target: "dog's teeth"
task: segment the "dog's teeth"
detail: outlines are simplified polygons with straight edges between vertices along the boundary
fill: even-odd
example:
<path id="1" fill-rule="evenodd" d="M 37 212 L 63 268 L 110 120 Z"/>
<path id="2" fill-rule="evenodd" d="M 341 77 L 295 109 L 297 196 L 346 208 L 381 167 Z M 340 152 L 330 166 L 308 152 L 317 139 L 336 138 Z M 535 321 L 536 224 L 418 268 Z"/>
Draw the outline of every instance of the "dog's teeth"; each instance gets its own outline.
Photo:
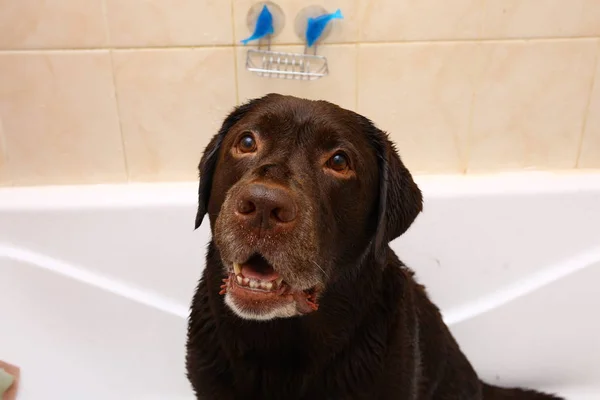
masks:
<path id="1" fill-rule="evenodd" d="M 240 264 L 236 263 L 233 263 L 233 266 L 235 274 L 237 275 L 241 273 L 241 268 Z"/>
<path id="2" fill-rule="evenodd" d="M 252 289 L 261 289 L 265 290 L 270 291 L 278 287 L 277 281 L 280 285 L 283 279 L 279 279 L 275 281 L 265 281 L 247 278 L 240 274 L 235 276 L 236 282 L 240 285 L 249 287 Z M 223 285 L 222 288 L 227 286 L 228 285 Z"/>
<path id="3" fill-rule="evenodd" d="M 277 286 L 278 287 L 279 287 L 283 281 L 283 278 L 279 278 L 275 281 Z"/>

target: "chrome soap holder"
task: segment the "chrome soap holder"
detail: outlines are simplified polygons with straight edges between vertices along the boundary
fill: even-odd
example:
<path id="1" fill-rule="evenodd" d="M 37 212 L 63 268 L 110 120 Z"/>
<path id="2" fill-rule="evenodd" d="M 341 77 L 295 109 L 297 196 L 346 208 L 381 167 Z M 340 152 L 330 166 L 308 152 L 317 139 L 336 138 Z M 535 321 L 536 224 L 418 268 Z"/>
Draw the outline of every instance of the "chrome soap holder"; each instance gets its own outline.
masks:
<path id="1" fill-rule="evenodd" d="M 270 47 L 270 39 L 267 39 L 267 43 L 266 48 L 261 48 L 260 43 L 257 49 L 249 49 L 246 58 L 246 69 L 262 77 L 275 78 L 305 80 L 315 80 L 328 75 L 328 67 L 327 58 L 316 54 L 316 45 L 313 54 L 308 54 L 308 46 L 305 47 L 305 53 L 300 53 L 282 52 L 272 51 Z"/>
<path id="2" fill-rule="evenodd" d="M 322 14 L 315 17 L 306 16 L 315 13 L 315 7 L 309 7 L 299 13 L 296 24 L 302 34 L 305 45 L 303 53 L 281 52 L 271 50 L 271 40 L 275 33 L 274 20 L 270 8 L 279 16 L 280 28 L 282 27 L 283 14 L 279 8 L 272 3 L 263 3 L 260 13 L 256 17 L 253 35 L 242 41 L 243 45 L 258 39 L 258 45 L 256 49 L 248 49 L 246 59 L 246 69 L 262 77 L 301 80 L 316 80 L 329 74 L 327 58 L 317 54 L 317 45 L 322 38 L 328 34 L 329 22 L 334 19 L 341 19 L 342 15 L 340 10 L 330 14 Z"/>

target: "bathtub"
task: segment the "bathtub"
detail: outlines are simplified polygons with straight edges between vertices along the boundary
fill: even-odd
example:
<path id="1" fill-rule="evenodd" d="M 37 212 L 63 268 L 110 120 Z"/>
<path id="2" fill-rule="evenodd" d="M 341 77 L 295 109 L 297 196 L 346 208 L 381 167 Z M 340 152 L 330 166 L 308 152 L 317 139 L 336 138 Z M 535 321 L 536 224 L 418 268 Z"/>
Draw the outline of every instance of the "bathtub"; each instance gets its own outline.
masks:
<path id="1" fill-rule="evenodd" d="M 19 400 L 56 399 L 193 399 L 192 391 L 185 377 L 184 360 L 188 306 L 202 269 L 209 230 L 206 224 L 194 232 L 196 182 L 176 184 L 144 184 L 0 189 L 0 358 L 22 366 L 22 381 Z M 572 399 L 600 399 L 600 185 L 600 174 L 521 173 L 493 176 L 438 176 L 416 177 L 425 195 L 425 209 L 410 230 L 392 244 L 403 260 L 416 270 L 418 280 L 425 283 L 460 345 L 484 380 L 500 385 L 524 385 L 558 392 Z"/>

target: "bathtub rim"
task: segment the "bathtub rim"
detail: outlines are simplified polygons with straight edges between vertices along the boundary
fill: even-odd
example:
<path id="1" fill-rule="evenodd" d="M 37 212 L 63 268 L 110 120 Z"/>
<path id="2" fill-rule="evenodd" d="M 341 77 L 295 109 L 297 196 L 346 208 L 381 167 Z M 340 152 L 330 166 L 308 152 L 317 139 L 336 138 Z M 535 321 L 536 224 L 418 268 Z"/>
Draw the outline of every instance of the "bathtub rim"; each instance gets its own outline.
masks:
<path id="1" fill-rule="evenodd" d="M 22 186 L 10 186 L 0 187 L 0 212 L 13 211 L 123 208 L 138 207 L 189 206 L 197 204 L 198 181 L 183 181 L 181 182 L 140 182 L 74 185 Z M 414 174 L 414 178 L 426 198 L 454 198 L 480 196 L 528 195 L 582 192 L 600 192 L 600 169 L 582 172 L 528 172 L 456 175 L 438 174 L 424 175 Z"/>

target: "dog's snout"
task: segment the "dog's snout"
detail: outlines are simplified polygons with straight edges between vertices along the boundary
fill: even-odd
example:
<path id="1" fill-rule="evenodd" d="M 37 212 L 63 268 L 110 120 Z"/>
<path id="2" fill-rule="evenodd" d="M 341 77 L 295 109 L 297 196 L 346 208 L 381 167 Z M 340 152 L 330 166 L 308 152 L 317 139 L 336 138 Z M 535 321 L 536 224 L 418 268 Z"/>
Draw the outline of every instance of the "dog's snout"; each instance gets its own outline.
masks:
<path id="1" fill-rule="evenodd" d="M 243 222 L 253 227 L 273 228 L 278 225 L 288 224 L 294 221 L 297 215 L 297 205 L 292 196 L 287 189 L 279 186 L 272 186 L 258 183 L 254 183 L 246 186 L 238 195 L 236 206 L 236 214 Z"/>

